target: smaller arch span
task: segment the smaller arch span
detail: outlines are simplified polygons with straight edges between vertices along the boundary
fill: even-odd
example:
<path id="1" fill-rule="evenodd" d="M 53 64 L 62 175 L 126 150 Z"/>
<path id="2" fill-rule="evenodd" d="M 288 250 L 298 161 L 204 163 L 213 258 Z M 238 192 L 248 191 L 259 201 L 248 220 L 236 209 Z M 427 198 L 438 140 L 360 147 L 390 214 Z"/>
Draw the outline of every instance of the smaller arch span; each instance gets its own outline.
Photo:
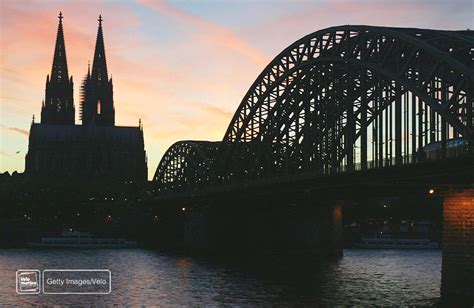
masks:
<path id="1" fill-rule="evenodd" d="M 201 141 L 179 141 L 170 146 L 162 158 L 154 175 L 153 180 L 158 186 L 158 191 L 162 193 L 172 190 L 177 191 L 188 192 L 194 190 L 210 181 L 213 176 L 213 165 L 218 159 L 221 142 Z"/>

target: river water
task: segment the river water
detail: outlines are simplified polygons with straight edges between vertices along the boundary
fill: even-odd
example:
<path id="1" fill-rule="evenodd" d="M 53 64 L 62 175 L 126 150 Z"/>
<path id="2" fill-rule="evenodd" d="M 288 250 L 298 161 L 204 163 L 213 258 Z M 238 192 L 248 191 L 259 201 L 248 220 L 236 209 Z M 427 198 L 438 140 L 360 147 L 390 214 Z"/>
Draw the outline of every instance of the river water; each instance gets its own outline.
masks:
<path id="1" fill-rule="evenodd" d="M 358 304 L 363 305 L 432 305 L 439 302 L 441 277 L 441 251 L 361 250 L 345 250 L 342 258 L 329 261 L 296 257 L 288 258 L 269 257 L 257 259 L 222 258 L 218 259 L 196 258 L 164 254 L 149 250 L 136 249 L 130 250 L 50 250 L 4 249 L 0 251 L 0 304 L 17 305 L 34 304 L 38 305 L 67 304 L 100 305 L 113 304 L 175 306 L 180 305 L 206 306 L 227 305 L 253 306 L 272 305 Z M 107 295 L 60 295 L 40 294 L 16 295 L 15 282 L 16 269 L 31 269 L 109 269 L 112 273 L 112 292 Z"/>

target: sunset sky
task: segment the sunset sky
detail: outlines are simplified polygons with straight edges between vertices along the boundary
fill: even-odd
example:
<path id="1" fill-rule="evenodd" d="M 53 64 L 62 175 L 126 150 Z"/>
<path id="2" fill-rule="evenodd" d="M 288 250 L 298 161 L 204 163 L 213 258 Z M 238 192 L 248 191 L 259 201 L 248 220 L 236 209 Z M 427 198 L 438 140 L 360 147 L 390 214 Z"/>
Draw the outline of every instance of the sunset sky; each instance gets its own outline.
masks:
<path id="1" fill-rule="evenodd" d="M 163 154 L 172 143 L 179 140 L 221 140 L 233 114 L 251 84 L 267 64 L 281 51 L 302 36 L 326 27 L 349 24 L 362 24 L 459 30 L 474 27 L 473 0 L 414 1 L 329 1 L 251 1 L 247 0 L 225 1 L 47 1 L 0 0 L 0 101 L 0 172 L 17 170 L 22 173 L 28 145 L 28 133 L 33 113 L 38 122 L 45 88 L 46 75 L 50 74 L 59 12 L 62 11 L 69 72 L 74 78 L 74 97 L 76 109 L 76 123 L 79 124 L 79 85 L 87 71 L 88 61 L 92 61 L 96 36 L 98 15 L 102 13 L 108 71 L 113 76 L 116 125 L 135 126 L 141 117 L 144 129 L 150 179 Z"/>

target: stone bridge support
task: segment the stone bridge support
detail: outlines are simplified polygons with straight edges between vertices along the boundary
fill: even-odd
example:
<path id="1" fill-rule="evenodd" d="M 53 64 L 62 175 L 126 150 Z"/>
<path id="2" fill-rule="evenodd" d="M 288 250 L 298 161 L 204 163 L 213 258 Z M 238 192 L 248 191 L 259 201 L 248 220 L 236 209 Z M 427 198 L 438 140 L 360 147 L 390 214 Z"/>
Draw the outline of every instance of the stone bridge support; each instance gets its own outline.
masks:
<path id="1" fill-rule="evenodd" d="M 443 222 L 442 285 L 441 290 L 442 296 L 442 300 L 448 304 L 463 305 L 469 306 L 474 305 L 474 188 L 460 192 L 452 192 L 445 195 L 443 206 Z"/>
<path id="2" fill-rule="evenodd" d="M 191 252 L 201 253 L 206 252 L 214 254 L 232 254 L 255 255 L 270 254 L 289 255 L 338 256 L 342 256 L 342 202 L 328 202 L 319 204 L 297 203 L 283 201 L 279 204 L 271 202 L 263 207 L 261 202 L 256 201 L 257 205 L 247 204 L 244 208 L 236 206 L 226 206 L 222 204 L 217 204 L 210 207 L 199 207 L 186 213 L 184 224 L 184 246 Z"/>

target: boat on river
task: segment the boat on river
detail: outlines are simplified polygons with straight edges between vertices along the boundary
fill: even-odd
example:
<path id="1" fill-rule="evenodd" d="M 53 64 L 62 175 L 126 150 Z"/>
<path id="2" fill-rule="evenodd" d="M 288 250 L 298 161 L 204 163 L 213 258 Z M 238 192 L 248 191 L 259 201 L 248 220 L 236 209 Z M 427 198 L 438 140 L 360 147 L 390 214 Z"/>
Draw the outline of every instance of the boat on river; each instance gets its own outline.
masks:
<path id="1" fill-rule="evenodd" d="M 429 239 L 425 238 L 397 238 L 390 235 L 379 235 L 381 236 L 362 237 L 360 241 L 354 243 L 353 246 L 357 248 L 374 249 L 435 249 L 439 248 L 438 243 L 434 242 Z"/>
<path id="2" fill-rule="evenodd" d="M 38 242 L 29 242 L 27 247 L 34 248 L 133 248 L 137 246 L 137 242 L 119 238 L 104 238 L 96 237 L 92 234 L 87 232 L 79 232 L 72 229 L 64 229 L 60 236 L 52 237 L 44 237 Z"/>

